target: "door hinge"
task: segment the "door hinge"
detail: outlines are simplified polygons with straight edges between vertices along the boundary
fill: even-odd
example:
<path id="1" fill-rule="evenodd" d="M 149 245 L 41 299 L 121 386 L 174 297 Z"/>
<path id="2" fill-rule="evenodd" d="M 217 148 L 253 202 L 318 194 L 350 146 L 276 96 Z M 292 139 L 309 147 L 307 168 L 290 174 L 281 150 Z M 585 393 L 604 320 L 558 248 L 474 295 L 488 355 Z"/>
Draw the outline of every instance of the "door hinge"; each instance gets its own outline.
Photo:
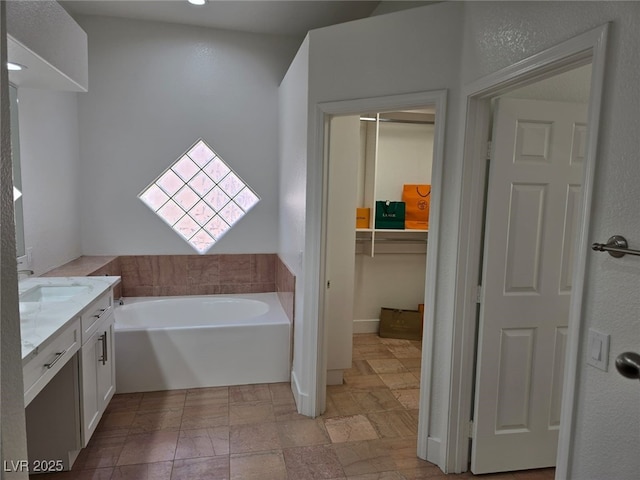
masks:
<path id="1" fill-rule="evenodd" d="M 477 304 L 481 304 L 482 303 L 483 291 L 483 287 L 482 285 L 478 285 L 477 287 L 476 294 L 476 302 Z"/>
<path id="2" fill-rule="evenodd" d="M 330 281 L 327 281 L 327 289 L 331 288 L 330 287 Z"/>
<path id="3" fill-rule="evenodd" d="M 486 158 L 488 160 L 492 159 L 491 158 L 492 150 L 492 142 L 490 139 L 488 142 L 487 140 Z"/>
<path id="4" fill-rule="evenodd" d="M 470 420 L 468 426 L 468 438 L 474 438 L 474 424 L 473 420 Z"/>

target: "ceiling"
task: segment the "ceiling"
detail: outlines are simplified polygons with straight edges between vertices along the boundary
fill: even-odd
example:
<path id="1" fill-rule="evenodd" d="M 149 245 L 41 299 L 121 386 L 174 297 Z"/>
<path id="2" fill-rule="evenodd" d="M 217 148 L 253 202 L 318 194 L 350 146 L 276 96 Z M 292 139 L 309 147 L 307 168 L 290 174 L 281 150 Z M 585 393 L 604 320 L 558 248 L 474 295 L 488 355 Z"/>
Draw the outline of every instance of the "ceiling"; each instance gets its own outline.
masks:
<path id="1" fill-rule="evenodd" d="M 83 15 L 99 15 L 166 22 L 258 33 L 304 36 L 309 30 L 346 22 L 370 16 L 381 2 L 377 1 L 326 1 L 304 0 L 290 1 L 268 0 L 255 1 L 245 0 L 228 1 L 220 0 L 209 0 L 204 6 L 192 6 L 185 0 L 138 0 L 134 1 L 122 0 L 68 0 L 59 2 L 72 16 Z M 423 2 L 415 2 L 416 6 Z"/>

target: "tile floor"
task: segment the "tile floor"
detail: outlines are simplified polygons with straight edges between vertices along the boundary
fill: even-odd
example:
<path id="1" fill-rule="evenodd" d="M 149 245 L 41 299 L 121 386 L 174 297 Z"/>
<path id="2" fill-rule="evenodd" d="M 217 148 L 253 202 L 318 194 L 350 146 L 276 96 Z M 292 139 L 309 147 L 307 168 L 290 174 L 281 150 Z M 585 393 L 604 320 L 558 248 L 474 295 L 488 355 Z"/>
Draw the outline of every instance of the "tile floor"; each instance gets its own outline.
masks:
<path id="1" fill-rule="evenodd" d="M 416 442 L 421 343 L 404 340 L 380 339 L 376 334 L 356 334 L 354 338 L 353 367 L 345 373 L 345 384 L 338 386 L 328 386 L 327 412 L 314 420 L 297 414 L 289 384 L 265 384 L 116 395 L 111 402 L 88 447 L 82 451 L 71 472 L 32 476 L 41 480 L 65 479 L 70 480 L 309 480 L 324 479 L 365 480 L 462 479 L 474 477 L 469 474 L 445 476 L 437 467 L 416 457 Z M 534 471 L 478 476 L 483 479 L 520 480 L 548 480 L 553 478 L 553 468 Z"/>

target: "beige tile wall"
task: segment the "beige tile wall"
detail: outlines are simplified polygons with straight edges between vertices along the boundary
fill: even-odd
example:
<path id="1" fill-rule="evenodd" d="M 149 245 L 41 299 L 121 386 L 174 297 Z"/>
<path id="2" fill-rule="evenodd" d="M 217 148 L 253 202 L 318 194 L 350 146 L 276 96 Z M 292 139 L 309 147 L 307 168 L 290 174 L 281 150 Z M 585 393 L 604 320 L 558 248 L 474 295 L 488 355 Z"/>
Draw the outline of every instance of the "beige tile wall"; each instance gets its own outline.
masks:
<path id="1" fill-rule="evenodd" d="M 276 257 L 276 267 L 275 276 L 276 290 L 281 304 L 290 321 L 293 323 L 294 315 L 294 303 L 295 281 L 295 277 L 288 268 L 282 261 L 280 257 Z"/>
<path id="2" fill-rule="evenodd" d="M 88 276 L 113 275 L 122 277 L 122 281 L 114 291 L 115 298 L 126 297 L 223 294 L 276 292 L 288 318 L 293 322 L 295 277 L 276 254 L 220 254 L 216 255 L 145 255 L 123 256 L 84 256 L 43 274 L 43 276 Z"/>
<path id="3" fill-rule="evenodd" d="M 149 296 L 195 295 L 216 294 L 253 293 L 271 292 L 275 291 L 275 280 L 276 254 L 223 254 L 219 255 L 165 255 L 119 256 L 122 275 L 124 297 Z"/>

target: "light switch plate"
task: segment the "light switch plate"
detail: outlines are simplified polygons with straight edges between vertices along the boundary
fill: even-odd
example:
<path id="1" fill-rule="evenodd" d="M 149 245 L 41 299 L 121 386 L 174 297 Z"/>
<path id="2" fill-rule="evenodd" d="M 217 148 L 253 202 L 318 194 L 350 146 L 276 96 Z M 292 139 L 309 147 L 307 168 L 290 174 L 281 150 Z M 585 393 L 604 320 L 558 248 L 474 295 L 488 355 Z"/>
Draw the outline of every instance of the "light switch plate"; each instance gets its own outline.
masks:
<path id="1" fill-rule="evenodd" d="M 591 365 L 606 372 L 608 369 L 608 363 L 609 349 L 610 335 L 597 331 L 593 329 L 589 329 L 589 333 L 587 351 L 587 364 Z"/>

